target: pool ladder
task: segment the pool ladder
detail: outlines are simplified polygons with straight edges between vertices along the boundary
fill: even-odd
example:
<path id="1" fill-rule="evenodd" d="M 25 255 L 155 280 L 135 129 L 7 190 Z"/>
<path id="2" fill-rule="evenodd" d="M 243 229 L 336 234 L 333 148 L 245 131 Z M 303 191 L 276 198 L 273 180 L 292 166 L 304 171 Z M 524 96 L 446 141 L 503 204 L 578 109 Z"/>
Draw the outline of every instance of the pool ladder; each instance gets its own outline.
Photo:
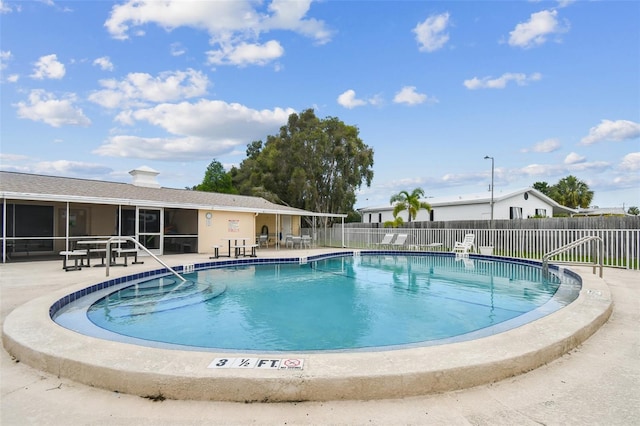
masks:
<path id="1" fill-rule="evenodd" d="M 557 255 L 575 248 L 590 242 L 592 243 L 592 256 L 594 260 L 593 263 L 593 274 L 596 274 L 596 267 L 599 266 L 600 270 L 599 277 L 602 278 L 603 276 L 604 243 L 602 238 L 597 236 L 585 236 L 573 242 L 547 253 L 543 256 L 542 267 L 544 276 L 548 276 L 548 263 L 550 258 Z M 593 244 L 598 243 L 597 245 L 598 251 L 593 250 Z"/>
<path id="2" fill-rule="evenodd" d="M 106 248 L 106 253 L 111 253 L 111 246 L 112 242 L 116 242 L 129 241 L 133 242 L 135 246 L 145 252 L 167 269 L 174 275 L 182 281 L 184 282 L 188 281 L 177 272 L 152 253 L 143 245 L 133 237 L 122 236 L 120 237 L 112 237 L 107 241 Z M 109 258 L 106 263 L 106 276 L 109 276 L 109 265 L 111 261 L 110 255 L 108 255 Z"/>

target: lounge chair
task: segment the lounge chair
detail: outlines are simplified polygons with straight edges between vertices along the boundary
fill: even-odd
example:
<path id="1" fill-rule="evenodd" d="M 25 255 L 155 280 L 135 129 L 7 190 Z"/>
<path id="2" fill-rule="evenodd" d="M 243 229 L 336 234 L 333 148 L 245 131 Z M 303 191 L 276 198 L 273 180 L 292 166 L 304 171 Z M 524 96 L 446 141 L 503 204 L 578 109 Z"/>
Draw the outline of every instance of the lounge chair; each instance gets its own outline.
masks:
<path id="1" fill-rule="evenodd" d="M 395 234 L 385 234 L 382 240 L 378 243 L 376 243 L 376 245 L 382 248 L 388 246 L 390 246 Z"/>
<path id="2" fill-rule="evenodd" d="M 475 234 L 466 234 L 462 242 L 458 242 L 456 241 L 454 246 L 453 251 L 457 255 L 468 255 L 469 253 L 473 249 L 475 241 Z"/>
<path id="3" fill-rule="evenodd" d="M 408 235 L 406 234 L 398 234 L 397 238 L 396 239 L 391 245 L 392 248 L 398 248 L 404 246 L 408 237 Z"/>

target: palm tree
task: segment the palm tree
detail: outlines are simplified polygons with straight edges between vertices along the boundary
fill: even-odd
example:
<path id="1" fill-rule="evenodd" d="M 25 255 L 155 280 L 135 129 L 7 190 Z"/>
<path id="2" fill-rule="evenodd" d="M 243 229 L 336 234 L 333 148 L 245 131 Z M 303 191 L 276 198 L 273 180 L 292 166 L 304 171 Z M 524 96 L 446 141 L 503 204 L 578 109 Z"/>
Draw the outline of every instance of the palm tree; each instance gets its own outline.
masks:
<path id="1" fill-rule="evenodd" d="M 404 190 L 392 196 L 390 200 L 391 205 L 395 203 L 393 211 L 394 218 L 397 218 L 399 213 L 403 211 L 408 211 L 408 221 L 411 222 L 411 220 L 416 218 L 417 214 L 420 209 L 425 209 L 430 212 L 431 210 L 431 206 L 428 202 L 420 201 L 420 197 L 424 197 L 424 191 L 420 188 L 416 188 L 410 193 Z"/>
<path id="2" fill-rule="evenodd" d="M 402 218 L 403 217 L 397 216 L 392 220 L 386 221 L 383 223 L 383 227 L 386 228 L 390 227 L 392 228 L 396 228 L 401 227 L 404 222 Z"/>
<path id="3" fill-rule="evenodd" d="M 627 211 L 628 214 L 637 216 L 640 215 L 640 210 L 638 207 L 634 206 L 630 207 L 629 207 Z"/>
<path id="4" fill-rule="evenodd" d="M 570 175 L 560 180 L 556 185 L 552 187 L 550 195 L 556 202 L 570 208 L 575 208 L 579 207 L 584 208 L 588 208 L 594 196 L 594 192 L 590 190 L 587 184 L 579 180 L 574 176 Z"/>

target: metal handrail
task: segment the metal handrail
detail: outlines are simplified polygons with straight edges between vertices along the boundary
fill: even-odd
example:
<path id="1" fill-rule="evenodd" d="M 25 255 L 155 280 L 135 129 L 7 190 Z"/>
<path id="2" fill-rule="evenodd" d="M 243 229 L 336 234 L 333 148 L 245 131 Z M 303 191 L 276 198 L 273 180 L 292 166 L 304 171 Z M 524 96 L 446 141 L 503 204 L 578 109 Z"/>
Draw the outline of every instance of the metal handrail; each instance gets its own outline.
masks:
<path id="1" fill-rule="evenodd" d="M 108 259 L 106 263 L 106 276 L 109 276 L 109 265 L 111 262 L 111 242 L 131 241 L 136 246 L 148 254 L 177 277 L 184 282 L 188 281 L 187 280 L 152 253 L 143 245 L 133 237 L 125 236 L 120 237 L 111 237 L 107 242 L 106 247 L 106 251 Z"/>
<path id="2" fill-rule="evenodd" d="M 596 274 L 596 267 L 600 266 L 600 272 L 599 277 L 602 278 L 603 276 L 604 243 L 602 238 L 598 236 L 585 236 L 573 242 L 547 253 L 543 257 L 543 272 L 546 276 L 548 273 L 548 262 L 550 258 L 559 254 L 575 248 L 591 241 L 599 241 L 599 250 L 597 254 L 594 258 L 593 267 L 593 274 Z"/>

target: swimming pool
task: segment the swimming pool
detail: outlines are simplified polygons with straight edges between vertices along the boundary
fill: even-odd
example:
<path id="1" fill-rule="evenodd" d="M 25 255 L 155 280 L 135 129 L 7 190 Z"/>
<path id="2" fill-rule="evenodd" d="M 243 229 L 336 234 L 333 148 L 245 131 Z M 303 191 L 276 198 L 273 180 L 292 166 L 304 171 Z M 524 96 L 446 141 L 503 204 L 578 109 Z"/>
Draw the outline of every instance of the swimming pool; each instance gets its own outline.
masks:
<path id="1" fill-rule="evenodd" d="M 67 308 L 91 298 L 95 301 L 121 287 L 170 275 L 166 268 L 154 269 L 148 262 L 134 267 L 113 269 L 111 278 L 104 279 L 104 271 L 94 268 L 72 276 L 58 273 L 59 263 L 54 261 L 37 266 L 51 273 L 51 283 L 63 284 L 60 288 L 45 293 L 14 309 L 6 318 L 3 325 L 3 347 L 15 360 L 58 377 L 106 390 L 141 396 L 162 396 L 166 398 L 246 402 L 353 400 L 406 397 L 462 389 L 494 382 L 526 372 L 551 362 L 584 342 L 607 321 L 613 310 L 613 302 L 606 281 L 591 273 L 590 268 L 576 269 L 550 264 L 555 275 L 579 282 L 581 287 L 578 298 L 561 309 L 530 321 L 526 318 L 545 309 L 548 303 L 532 312 L 489 328 L 466 334 L 465 339 L 447 344 L 418 344 L 405 347 L 385 349 L 272 353 L 224 350 L 201 350 L 185 346 L 158 344 L 148 341 L 143 345 L 123 336 L 110 340 L 113 334 L 90 323 L 86 315 L 87 304 L 75 313 L 91 326 L 91 333 L 71 327 L 60 326 L 51 319 L 64 309 L 73 318 L 74 310 Z M 332 257 L 357 256 L 359 252 L 348 250 L 315 249 L 311 251 L 286 251 L 266 253 L 258 258 L 205 260 L 198 254 L 180 255 L 169 259 L 172 268 L 179 272 L 214 268 L 272 264 L 302 264 Z M 471 254 L 474 268 L 459 259 L 460 274 L 472 274 L 503 258 Z M 301 368 L 270 368 L 277 359 L 300 361 Z M 539 268 L 540 262 L 509 259 L 509 262 L 529 264 Z M 403 255 L 407 252 L 384 252 L 386 256 Z M 561 284 L 553 298 L 565 292 Z M 235 359 L 234 363 L 222 364 L 221 359 Z M 489 329 L 496 333 L 484 336 L 480 333 Z"/>
<path id="2" fill-rule="evenodd" d="M 56 312 L 54 319 L 63 326 L 91 335 L 149 346 L 204 350 L 255 351 L 259 352 L 377 350 L 441 344 L 472 339 L 505 331 L 554 312 L 574 300 L 580 291 L 579 280 L 569 277 L 543 276 L 540 267 L 527 262 L 504 261 L 493 258 L 472 258 L 433 254 L 408 255 L 395 253 L 368 252 L 292 264 L 246 264 L 200 270 L 184 275 L 190 280 L 185 284 L 172 277 L 160 277 L 127 283 L 92 293 Z"/>

